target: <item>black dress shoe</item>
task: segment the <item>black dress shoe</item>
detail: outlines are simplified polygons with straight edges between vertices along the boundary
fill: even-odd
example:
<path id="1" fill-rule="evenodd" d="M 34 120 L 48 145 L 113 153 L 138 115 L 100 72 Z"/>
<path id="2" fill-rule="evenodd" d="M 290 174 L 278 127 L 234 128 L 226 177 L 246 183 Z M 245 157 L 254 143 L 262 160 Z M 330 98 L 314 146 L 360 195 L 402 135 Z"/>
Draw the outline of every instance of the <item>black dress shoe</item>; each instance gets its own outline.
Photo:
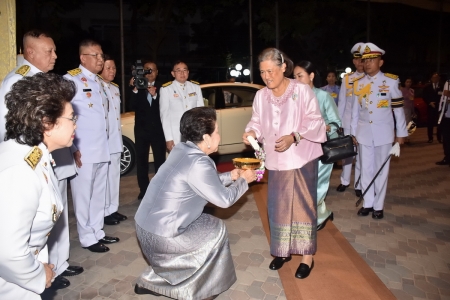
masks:
<path id="1" fill-rule="evenodd" d="M 56 290 L 61 289 L 68 288 L 66 287 L 70 286 L 70 281 L 60 275 L 58 276 L 56 276 L 50 287 L 50 289 Z"/>
<path id="2" fill-rule="evenodd" d="M 428 142 L 429 143 L 433 143 L 433 139 L 429 139 Z"/>
<path id="3" fill-rule="evenodd" d="M 324 228 L 328 220 L 329 220 L 333 221 L 334 219 L 333 211 L 322 223 L 317 226 L 317 231 L 318 231 Z"/>
<path id="4" fill-rule="evenodd" d="M 145 194 L 145 192 L 140 192 L 138 196 L 138 200 L 142 200 Z"/>
<path id="5" fill-rule="evenodd" d="M 99 243 L 107 244 L 111 244 L 119 242 L 121 240 L 117 237 L 115 237 L 105 236 L 105 237 L 99 240 Z"/>
<path id="6" fill-rule="evenodd" d="M 304 279 L 308 277 L 310 273 L 314 266 L 314 260 L 313 260 L 310 268 L 307 264 L 301 263 L 299 266 L 295 274 L 295 277 L 300 279 Z"/>
<path id="7" fill-rule="evenodd" d="M 335 189 L 339 192 L 344 192 L 349 185 L 345 185 L 341 184 Z"/>
<path id="8" fill-rule="evenodd" d="M 369 215 L 370 212 L 373 212 L 373 208 L 365 208 L 363 207 L 359 209 L 357 213 L 360 216 L 365 216 Z"/>
<path id="9" fill-rule="evenodd" d="M 148 294 L 156 296 L 161 296 L 161 294 L 159 294 L 148 289 L 141 287 L 136 284 L 134 290 L 136 294 Z"/>
<path id="10" fill-rule="evenodd" d="M 122 221 L 127 220 L 127 216 L 124 215 L 117 212 L 115 212 L 110 215 L 112 216 L 119 221 Z"/>
<path id="11" fill-rule="evenodd" d="M 383 210 L 378 210 L 377 212 L 375 209 L 372 213 L 372 218 L 375 219 L 382 219 L 384 217 Z"/>
<path id="12" fill-rule="evenodd" d="M 450 165 L 450 161 L 445 158 L 444 159 L 440 161 L 435 163 L 437 165 Z"/>
<path id="13" fill-rule="evenodd" d="M 120 221 L 116 219 L 116 218 L 111 215 L 104 217 L 104 224 L 109 225 L 116 225 L 120 224 Z"/>
<path id="14" fill-rule="evenodd" d="M 356 197 L 361 197 L 362 195 L 362 191 L 359 189 L 355 189 L 355 193 Z"/>
<path id="15" fill-rule="evenodd" d="M 108 252 L 110 249 L 106 246 L 100 242 L 96 242 L 98 243 L 92 245 L 88 247 L 82 247 L 89 250 L 92 252 L 96 252 L 99 253 Z"/>
<path id="16" fill-rule="evenodd" d="M 272 270 L 277 270 L 281 268 L 284 264 L 284 263 L 289 261 L 291 260 L 291 256 L 290 256 L 286 258 L 280 257 L 275 257 L 270 264 L 269 267 Z"/>
<path id="17" fill-rule="evenodd" d="M 61 274 L 59 275 L 67 277 L 78 275 L 80 274 L 84 271 L 83 267 L 79 266 L 68 266 L 66 270 Z"/>

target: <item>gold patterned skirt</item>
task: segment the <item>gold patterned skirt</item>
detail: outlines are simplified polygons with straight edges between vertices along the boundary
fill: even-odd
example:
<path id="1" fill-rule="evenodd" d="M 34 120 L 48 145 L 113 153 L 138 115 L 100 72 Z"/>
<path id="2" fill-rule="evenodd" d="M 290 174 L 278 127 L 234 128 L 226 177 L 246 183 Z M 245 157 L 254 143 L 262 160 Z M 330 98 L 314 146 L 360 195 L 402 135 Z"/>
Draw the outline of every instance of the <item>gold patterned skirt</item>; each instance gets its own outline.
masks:
<path id="1" fill-rule="evenodd" d="M 299 254 L 306 255 L 315 254 L 317 247 L 317 195 L 318 167 L 317 158 L 298 169 L 283 171 L 279 171 L 269 170 L 268 191 L 268 212 L 271 238 L 270 247 L 271 254 L 278 257 L 288 257 L 292 254 Z"/>

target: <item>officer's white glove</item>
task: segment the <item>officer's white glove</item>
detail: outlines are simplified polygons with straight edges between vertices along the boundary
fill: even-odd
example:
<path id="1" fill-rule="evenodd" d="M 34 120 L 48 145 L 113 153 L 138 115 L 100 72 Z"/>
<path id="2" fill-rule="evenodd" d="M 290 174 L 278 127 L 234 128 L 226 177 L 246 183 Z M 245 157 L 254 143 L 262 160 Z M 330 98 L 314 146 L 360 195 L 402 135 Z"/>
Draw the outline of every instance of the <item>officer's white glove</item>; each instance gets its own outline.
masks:
<path id="1" fill-rule="evenodd" d="M 390 154 L 398 157 L 400 156 L 400 146 L 398 142 L 396 142 L 392 147 L 390 151 Z"/>

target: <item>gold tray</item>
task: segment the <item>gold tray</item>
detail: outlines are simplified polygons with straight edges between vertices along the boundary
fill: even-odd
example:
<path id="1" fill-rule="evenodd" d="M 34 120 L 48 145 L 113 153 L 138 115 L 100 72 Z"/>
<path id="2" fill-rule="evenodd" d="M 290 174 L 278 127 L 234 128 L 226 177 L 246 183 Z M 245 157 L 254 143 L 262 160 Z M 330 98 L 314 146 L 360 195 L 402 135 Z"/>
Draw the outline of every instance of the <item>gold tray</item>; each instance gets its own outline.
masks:
<path id="1" fill-rule="evenodd" d="M 249 169 L 253 170 L 257 169 L 261 167 L 261 162 L 259 159 L 253 158 L 235 158 L 233 159 L 232 159 L 234 167 L 240 169 Z"/>

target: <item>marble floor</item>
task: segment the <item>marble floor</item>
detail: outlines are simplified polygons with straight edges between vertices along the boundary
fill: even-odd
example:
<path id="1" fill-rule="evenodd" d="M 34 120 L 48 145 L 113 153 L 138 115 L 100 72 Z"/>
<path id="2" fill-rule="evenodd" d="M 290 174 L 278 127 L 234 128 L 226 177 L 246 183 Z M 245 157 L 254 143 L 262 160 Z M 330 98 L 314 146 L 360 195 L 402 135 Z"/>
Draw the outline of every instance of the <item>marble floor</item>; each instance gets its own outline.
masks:
<path id="1" fill-rule="evenodd" d="M 334 190 L 340 182 L 339 178 L 341 170 L 337 168 L 333 170 L 327 202 L 327 206 L 334 212 L 334 224 L 398 299 L 412 300 L 427 299 L 450 299 L 450 167 L 438 166 L 433 163 L 443 158 L 442 144 L 427 144 L 426 128 L 420 128 L 414 134 L 409 145 L 402 146 L 401 157 L 392 159 L 385 206 L 385 219 L 377 221 L 369 217 L 357 217 L 355 203 L 357 199 L 351 187 L 342 194 Z M 146 266 L 135 236 L 133 216 L 139 204 L 136 179 L 133 173 L 121 178 L 120 212 L 130 217 L 118 226 L 105 226 L 106 235 L 120 236 L 121 242 L 110 246 L 110 252 L 103 254 L 93 253 L 79 246 L 71 201 L 70 205 L 71 264 L 84 266 L 85 272 L 75 277 L 68 277 L 71 283 L 68 288 L 56 291 L 47 290 L 43 295 L 44 299 L 168 299 L 163 297 L 134 295 L 134 282 Z M 227 225 L 238 281 L 228 290 L 216 299 L 286 299 L 278 273 L 267 268 L 271 258 L 266 237 L 264 233 L 253 195 L 248 192 L 237 204 L 227 210 L 208 206 L 206 211 L 223 219 Z"/>

